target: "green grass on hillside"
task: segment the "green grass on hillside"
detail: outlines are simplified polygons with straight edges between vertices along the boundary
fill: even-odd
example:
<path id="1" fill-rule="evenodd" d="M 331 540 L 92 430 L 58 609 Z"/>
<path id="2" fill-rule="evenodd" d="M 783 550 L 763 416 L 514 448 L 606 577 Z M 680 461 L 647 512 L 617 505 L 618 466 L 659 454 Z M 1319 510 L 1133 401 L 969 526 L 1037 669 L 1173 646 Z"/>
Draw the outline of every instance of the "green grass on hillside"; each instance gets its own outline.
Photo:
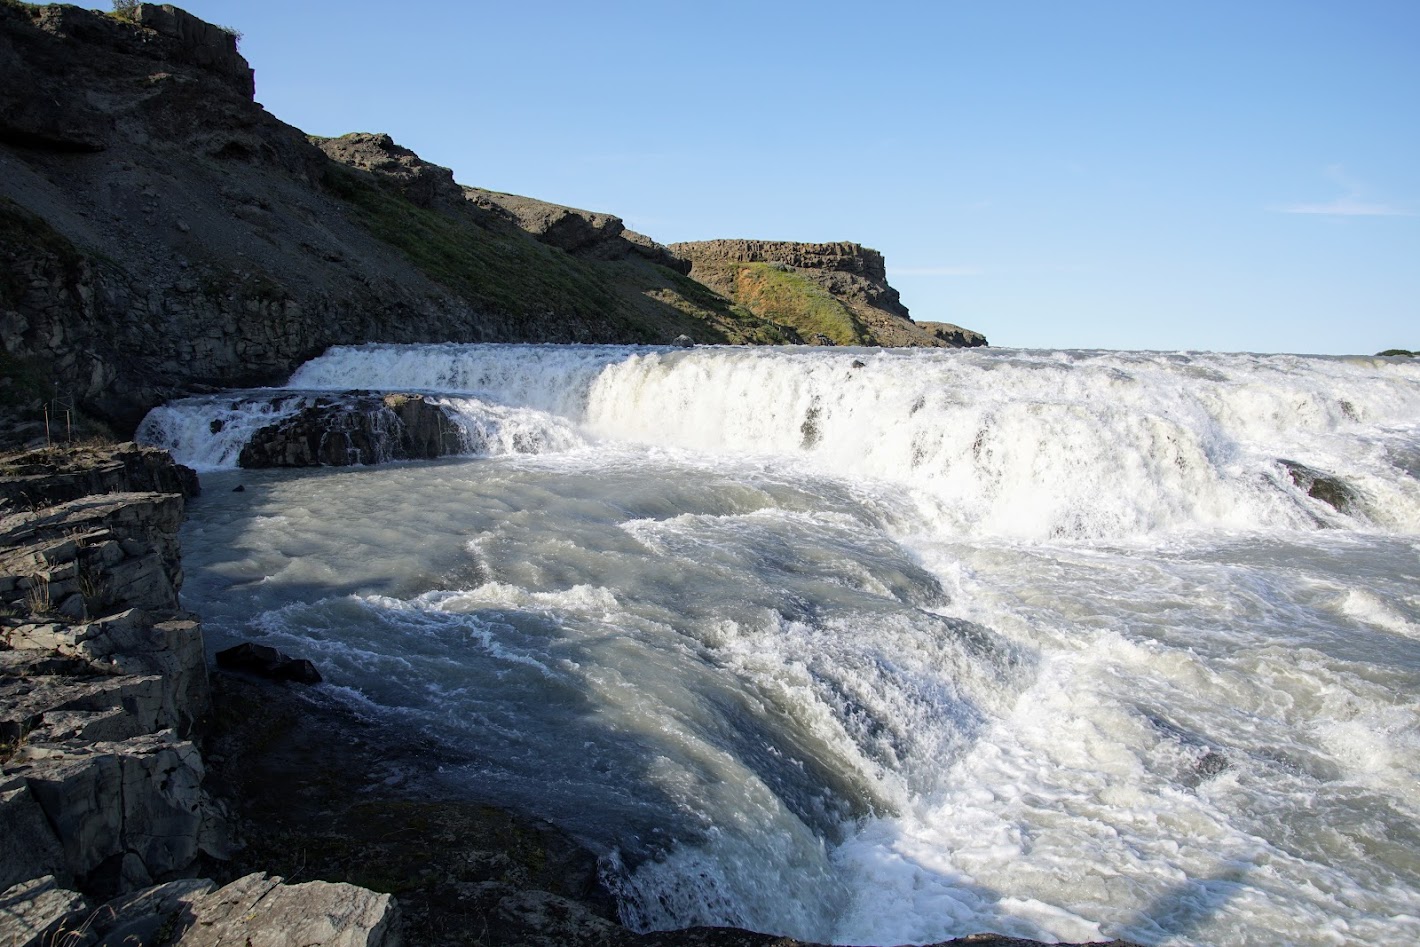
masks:
<path id="1" fill-rule="evenodd" d="M 793 330 L 784 325 L 762 317 L 691 278 L 668 268 L 658 267 L 669 285 L 656 296 L 686 315 L 699 321 L 714 334 L 713 341 L 735 344 L 787 344 L 801 341 Z"/>
<path id="2" fill-rule="evenodd" d="M 820 333 L 838 345 L 863 344 L 868 338 L 868 333 L 848 308 L 815 282 L 793 270 L 767 263 L 737 263 L 729 264 L 733 281 L 735 302 L 762 318 L 791 327 L 807 340 Z"/>
<path id="3" fill-rule="evenodd" d="M 332 162 L 325 179 L 326 189 L 345 201 L 372 235 L 396 248 L 429 277 L 479 307 L 522 316 L 545 315 L 592 317 L 619 323 L 617 295 L 592 265 L 518 234 L 501 233 L 421 207 L 349 169 Z"/>

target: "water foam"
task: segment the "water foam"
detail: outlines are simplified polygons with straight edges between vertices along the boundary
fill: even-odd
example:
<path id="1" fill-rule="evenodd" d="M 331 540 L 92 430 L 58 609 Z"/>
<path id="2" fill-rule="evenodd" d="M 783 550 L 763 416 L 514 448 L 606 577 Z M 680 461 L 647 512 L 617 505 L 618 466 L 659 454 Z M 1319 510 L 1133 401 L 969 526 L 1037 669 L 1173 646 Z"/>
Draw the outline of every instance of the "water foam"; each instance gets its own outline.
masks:
<path id="1" fill-rule="evenodd" d="M 234 522 L 191 556 L 189 588 L 222 624 L 321 658 L 336 685 L 488 758 L 469 779 L 566 826 L 602 850 L 626 920 L 639 929 L 728 923 L 834 943 L 931 942 L 982 930 L 1049 940 L 1117 937 L 1172 944 L 1403 944 L 1420 937 L 1420 671 L 1415 449 L 1420 371 L 1387 362 L 1289 357 L 1080 353 L 799 351 L 443 346 L 334 350 L 305 370 L 299 383 L 431 389 L 486 416 L 553 433 L 526 451 L 507 437 L 476 463 L 293 475 L 258 474 L 239 499 L 214 491 Z M 1340 479 L 1356 499 L 1340 511 L 1302 490 L 1284 460 Z M 227 603 L 254 601 L 255 622 Z"/>
<path id="2" fill-rule="evenodd" d="M 297 370 L 289 387 L 334 390 L 352 387 L 437 393 L 464 418 L 478 453 L 553 452 L 585 447 L 586 439 L 692 450 L 705 454 L 773 457 L 833 476 L 898 484 L 922 500 L 918 514 L 931 532 L 1038 540 L 1096 540 L 1192 530 L 1301 529 L 1359 523 L 1401 531 L 1420 530 L 1420 480 L 1395 476 L 1396 443 L 1412 443 L 1420 429 L 1420 368 L 1392 361 L 1270 356 L 982 351 L 699 349 L 502 345 L 372 346 L 335 348 Z M 234 442 L 277 409 L 248 407 L 240 419 L 212 399 L 200 399 L 159 408 L 144 425 L 142 437 L 175 449 L 186 461 L 212 467 L 235 464 Z M 1283 461 L 1296 462 L 1342 479 L 1357 500 L 1338 512 L 1295 484 Z"/>

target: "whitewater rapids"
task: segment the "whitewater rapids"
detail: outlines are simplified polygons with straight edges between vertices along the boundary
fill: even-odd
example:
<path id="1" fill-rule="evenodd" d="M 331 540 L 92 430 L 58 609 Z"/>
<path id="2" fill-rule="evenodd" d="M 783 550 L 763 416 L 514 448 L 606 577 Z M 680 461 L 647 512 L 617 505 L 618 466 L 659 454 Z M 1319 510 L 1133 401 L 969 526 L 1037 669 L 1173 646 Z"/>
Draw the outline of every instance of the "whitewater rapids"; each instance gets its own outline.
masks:
<path id="1" fill-rule="evenodd" d="M 1127 938 L 1150 944 L 1408 944 L 1420 942 L 1420 370 L 1416 360 L 1148 353 L 442 345 L 340 347 L 300 368 L 285 389 L 206 396 L 155 409 L 139 434 L 207 473 L 184 534 L 185 604 L 202 612 L 213 648 L 251 637 L 319 661 L 332 693 L 456 745 L 478 760 L 455 777 L 559 823 L 598 851 L 627 923 L 642 929 L 725 924 L 837 943 L 923 943 L 985 930 L 1041 939 Z M 474 456 L 426 464 L 299 472 L 231 471 L 245 436 L 303 403 L 295 394 L 358 388 L 423 393 L 456 411 Z M 1340 487 L 1313 497 L 1299 468 Z"/>

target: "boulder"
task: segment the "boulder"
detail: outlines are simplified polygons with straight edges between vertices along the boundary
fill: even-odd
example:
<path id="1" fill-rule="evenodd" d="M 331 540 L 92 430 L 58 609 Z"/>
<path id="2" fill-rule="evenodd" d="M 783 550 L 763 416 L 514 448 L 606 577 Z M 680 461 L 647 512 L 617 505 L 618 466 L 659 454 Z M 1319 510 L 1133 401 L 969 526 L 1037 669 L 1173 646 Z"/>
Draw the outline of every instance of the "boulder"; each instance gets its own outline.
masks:
<path id="1" fill-rule="evenodd" d="M 466 452 L 464 433 L 451 411 L 416 394 L 350 392 L 316 399 L 313 405 L 254 432 L 239 455 L 239 465 L 248 468 L 369 465 L 397 460 L 429 459 Z"/>
<path id="2" fill-rule="evenodd" d="M 1357 503 L 1359 496 L 1356 490 L 1337 477 L 1317 470 L 1295 461 L 1282 459 L 1278 461 L 1287 473 L 1292 483 L 1312 498 L 1324 503 L 1341 513 L 1350 513 Z"/>
<path id="3" fill-rule="evenodd" d="M 0 938 L 9 931 L 13 938 L 2 942 L 23 947 L 50 943 L 44 935 L 70 932 L 62 943 L 76 947 L 84 945 L 170 944 L 191 947 L 287 947 L 310 944 L 325 947 L 396 947 L 398 908 L 394 898 L 342 883 L 315 882 L 287 885 L 281 879 L 256 872 L 220 888 L 209 879 L 185 879 L 148 887 L 114 898 L 93 911 L 81 897 L 58 887 L 52 879 L 38 879 L 0 895 Z"/>
<path id="4" fill-rule="evenodd" d="M 42 876 L 13 886 L 0 892 L 0 942 L 10 947 L 38 947 L 42 945 L 81 944 L 89 941 L 69 939 L 63 932 L 76 930 L 89 910 L 87 901 L 82 895 L 62 888 L 53 876 Z"/>
<path id="5" fill-rule="evenodd" d="M 23 778 L 62 846 L 65 868 L 87 890 L 115 893 L 151 884 L 151 878 L 177 875 L 190 868 L 201 853 L 219 858 L 231 852 L 222 815 L 202 790 L 204 766 L 195 745 L 177 740 L 171 730 L 123 741 L 74 746 L 25 745 L 6 768 L 8 772 Z"/>
<path id="6" fill-rule="evenodd" d="M 225 670 L 236 671 L 274 680 L 311 684 L 321 683 L 322 678 L 312 662 L 306 659 L 293 658 L 274 648 L 249 642 L 218 652 L 215 656 L 218 667 Z"/>
<path id="7" fill-rule="evenodd" d="M 173 942 L 184 947 L 227 947 L 234 944 L 250 947 L 287 947 L 291 945 L 321 945 L 325 947 L 395 947 L 399 942 L 397 928 L 399 913 L 395 898 L 348 884 L 315 881 L 287 886 L 281 877 L 255 873 L 241 878 L 213 892 L 190 900 L 191 922 Z"/>

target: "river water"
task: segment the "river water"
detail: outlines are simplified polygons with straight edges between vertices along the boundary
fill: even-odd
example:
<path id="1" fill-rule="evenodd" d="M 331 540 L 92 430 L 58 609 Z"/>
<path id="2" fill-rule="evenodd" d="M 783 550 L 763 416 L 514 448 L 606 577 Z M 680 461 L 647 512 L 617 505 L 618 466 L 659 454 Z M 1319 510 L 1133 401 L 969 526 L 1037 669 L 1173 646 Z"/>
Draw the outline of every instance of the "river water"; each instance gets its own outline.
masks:
<path id="1" fill-rule="evenodd" d="M 244 433 L 285 411 L 268 392 L 194 399 L 154 411 L 139 434 L 206 472 L 184 533 L 185 604 L 201 612 L 212 648 L 251 638 L 317 660 L 334 695 L 459 747 L 471 762 L 449 777 L 557 822 L 598 850 L 627 922 L 640 929 L 725 924 L 837 943 L 923 943 L 985 930 L 1043 939 L 1131 938 L 1148 944 L 1417 944 L 1420 926 L 1420 360 L 1152 353 L 446 345 L 337 348 L 298 370 L 288 388 L 424 391 L 458 409 L 471 456 L 431 463 L 291 472 L 231 470 Z M 1341 510 L 1304 490 L 1316 475 L 1341 482 Z"/>

